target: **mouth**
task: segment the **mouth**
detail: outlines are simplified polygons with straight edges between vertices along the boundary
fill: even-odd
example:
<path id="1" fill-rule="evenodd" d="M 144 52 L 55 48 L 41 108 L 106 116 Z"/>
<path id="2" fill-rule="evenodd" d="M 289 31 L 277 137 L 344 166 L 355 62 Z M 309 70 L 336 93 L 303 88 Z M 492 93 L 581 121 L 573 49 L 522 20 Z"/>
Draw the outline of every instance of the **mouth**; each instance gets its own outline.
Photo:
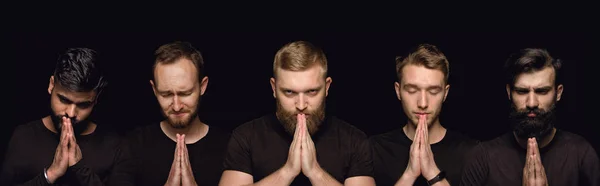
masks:
<path id="1" fill-rule="evenodd" d="M 532 112 L 531 112 L 526 115 L 531 118 L 537 117 L 536 116 L 536 114 Z"/>
<path id="2" fill-rule="evenodd" d="M 415 115 L 418 117 L 425 117 L 429 114 L 427 113 L 419 112 L 415 112 Z"/>
<path id="3" fill-rule="evenodd" d="M 172 113 L 170 114 L 176 117 L 181 117 L 186 115 L 188 113 L 184 112 L 179 112 L 181 113 Z"/>

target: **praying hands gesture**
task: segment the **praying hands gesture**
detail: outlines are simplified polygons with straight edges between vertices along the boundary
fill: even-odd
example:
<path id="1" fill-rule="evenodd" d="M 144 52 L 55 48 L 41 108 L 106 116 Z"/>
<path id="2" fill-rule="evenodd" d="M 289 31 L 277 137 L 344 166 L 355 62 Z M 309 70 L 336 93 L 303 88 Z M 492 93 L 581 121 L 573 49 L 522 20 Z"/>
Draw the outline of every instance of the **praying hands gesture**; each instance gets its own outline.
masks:
<path id="1" fill-rule="evenodd" d="M 428 129 L 426 120 L 426 116 L 420 116 L 416 131 L 414 136 L 412 145 L 410 147 L 410 152 L 409 161 L 407 166 L 403 174 L 395 185 L 413 185 L 416 179 L 421 175 L 426 179 L 430 180 L 440 173 L 440 171 L 435 162 L 433 156 L 428 138 Z M 448 181 L 445 178 L 441 181 L 432 184 L 436 186 L 441 185 L 449 185 Z"/>
<path id="2" fill-rule="evenodd" d="M 73 131 L 71 120 L 63 116 L 62 119 L 62 125 L 60 135 L 60 140 L 58 145 L 56 149 L 53 161 L 51 165 L 46 171 L 47 177 L 47 181 L 52 184 L 56 182 L 56 180 L 64 175 L 68 167 L 72 166 L 79 162 L 82 158 L 82 154 L 80 149 L 76 141 L 75 135 Z"/>
<path id="3" fill-rule="evenodd" d="M 542 163 L 537 142 L 535 138 L 529 138 L 527 146 L 527 153 L 525 166 L 523 170 L 523 175 L 522 186 L 546 186 L 548 185 L 544 167 Z"/>
<path id="4" fill-rule="evenodd" d="M 189 160 L 188 151 L 185 142 L 185 134 L 179 135 L 181 134 L 176 134 L 177 138 L 176 150 L 175 151 L 174 158 L 167 182 L 166 181 L 165 186 L 197 186 L 197 183 L 195 181 Z"/>

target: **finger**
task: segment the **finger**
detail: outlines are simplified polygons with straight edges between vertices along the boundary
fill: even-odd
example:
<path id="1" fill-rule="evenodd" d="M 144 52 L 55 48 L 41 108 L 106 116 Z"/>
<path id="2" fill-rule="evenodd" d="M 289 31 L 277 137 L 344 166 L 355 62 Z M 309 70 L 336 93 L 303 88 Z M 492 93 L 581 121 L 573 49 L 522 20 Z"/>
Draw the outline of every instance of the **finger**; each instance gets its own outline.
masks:
<path id="1" fill-rule="evenodd" d="M 67 119 L 69 133 L 71 134 L 72 142 L 71 140 L 72 145 L 75 144 L 76 144 L 76 136 L 74 132 L 73 125 L 70 119 Z"/>
<path id="2" fill-rule="evenodd" d="M 529 155 L 527 159 L 529 160 L 527 160 L 528 162 L 527 167 L 528 171 L 528 175 L 529 181 L 534 180 L 535 176 L 535 169 L 534 171 L 535 167 L 534 165 L 533 156 L 531 155 Z"/>
<path id="3" fill-rule="evenodd" d="M 533 154 L 539 157 L 539 149 L 538 145 L 537 140 L 536 141 L 534 137 L 532 141 L 533 150 Z"/>
<path id="4" fill-rule="evenodd" d="M 421 115 L 421 119 L 420 119 L 422 127 L 423 133 L 423 144 L 427 144 L 427 145 L 429 144 L 428 133 L 428 127 L 426 117 L 425 115 Z"/>
<path id="5" fill-rule="evenodd" d="M 532 156 L 534 153 L 533 146 L 533 142 L 534 138 L 528 138 L 527 149 L 527 156 Z"/>

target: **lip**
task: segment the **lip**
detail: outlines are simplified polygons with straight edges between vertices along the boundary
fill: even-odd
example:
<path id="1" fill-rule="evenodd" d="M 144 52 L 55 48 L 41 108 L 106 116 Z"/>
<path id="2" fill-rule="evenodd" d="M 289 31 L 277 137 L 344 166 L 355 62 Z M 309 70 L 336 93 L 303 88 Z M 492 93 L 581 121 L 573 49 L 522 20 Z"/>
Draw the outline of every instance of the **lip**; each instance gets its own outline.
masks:
<path id="1" fill-rule="evenodd" d="M 536 114 L 534 113 L 528 113 L 527 116 L 530 117 L 536 117 Z"/>
<path id="2" fill-rule="evenodd" d="M 177 117 L 181 117 L 186 115 L 188 113 L 183 112 L 185 113 L 176 113 L 170 114 L 176 116 Z"/>

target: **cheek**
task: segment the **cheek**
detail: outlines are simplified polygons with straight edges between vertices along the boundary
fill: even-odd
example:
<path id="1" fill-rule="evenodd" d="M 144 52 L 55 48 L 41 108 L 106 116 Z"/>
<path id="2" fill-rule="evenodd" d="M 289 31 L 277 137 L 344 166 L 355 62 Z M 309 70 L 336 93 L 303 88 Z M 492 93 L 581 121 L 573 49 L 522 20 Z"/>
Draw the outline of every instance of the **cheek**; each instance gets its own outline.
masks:
<path id="1" fill-rule="evenodd" d="M 164 109 L 165 109 L 169 108 L 173 100 L 172 98 L 166 98 L 158 97 L 158 101 L 160 106 Z"/>

